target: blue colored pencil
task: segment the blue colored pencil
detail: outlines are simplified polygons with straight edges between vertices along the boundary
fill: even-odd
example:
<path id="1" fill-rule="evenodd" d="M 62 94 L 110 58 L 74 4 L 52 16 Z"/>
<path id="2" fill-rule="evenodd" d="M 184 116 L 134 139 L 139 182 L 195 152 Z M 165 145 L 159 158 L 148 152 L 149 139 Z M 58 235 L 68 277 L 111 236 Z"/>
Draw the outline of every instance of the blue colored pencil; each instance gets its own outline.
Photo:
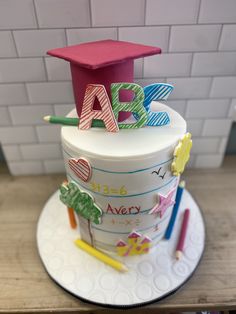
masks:
<path id="1" fill-rule="evenodd" d="M 173 230 L 177 215 L 181 200 L 184 188 L 185 188 L 185 181 L 181 181 L 178 187 L 175 201 L 175 205 L 174 205 L 171 217 L 167 228 L 165 234 L 165 239 L 169 240 L 171 237 L 172 232 Z"/>

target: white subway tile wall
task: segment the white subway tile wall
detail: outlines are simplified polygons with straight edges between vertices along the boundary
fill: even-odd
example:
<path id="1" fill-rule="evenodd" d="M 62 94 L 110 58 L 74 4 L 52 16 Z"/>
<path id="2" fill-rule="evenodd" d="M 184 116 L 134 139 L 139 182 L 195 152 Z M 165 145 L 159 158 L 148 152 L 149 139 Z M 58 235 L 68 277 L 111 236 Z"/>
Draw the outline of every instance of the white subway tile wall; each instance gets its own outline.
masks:
<path id="1" fill-rule="evenodd" d="M 118 33 L 119 40 L 128 41 L 139 43 L 146 45 L 156 46 L 161 47 L 162 51 L 163 52 L 167 52 L 168 48 L 169 34 L 169 27 L 165 26 L 157 27 L 159 26 L 150 27 L 146 26 L 144 27 L 125 27 L 119 28 L 119 32 Z"/>
<path id="2" fill-rule="evenodd" d="M 234 75 L 236 71 L 236 53 L 234 52 L 209 52 L 205 53 L 198 53 L 194 54 L 193 62 L 192 67 L 192 76 L 214 76 L 219 75 L 217 76 L 223 75 Z"/>
<path id="3" fill-rule="evenodd" d="M 170 107 L 179 113 L 180 115 L 185 116 L 186 109 L 186 105 L 187 101 L 185 100 L 169 100 L 168 102 L 168 106 Z"/>
<path id="4" fill-rule="evenodd" d="M 24 106 L 10 106 L 9 110 L 11 118 L 13 125 L 26 125 L 30 123 L 32 125 L 37 125 L 47 123 L 41 118 L 45 115 L 52 115 L 54 114 L 53 107 L 50 105 L 39 105 L 31 106 L 28 105 Z"/>
<path id="5" fill-rule="evenodd" d="M 185 25 L 183 26 L 172 26 L 171 29 L 170 40 L 170 44 L 169 48 L 170 52 L 185 52 L 210 51 L 217 50 L 217 47 L 220 35 L 221 25 Z"/>
<path id="6" fill-rule="evenodd" d="M 229 99 L 207 99 L 205 100 L 188 100 L 186 113 L 186 117 L 189 118 L 203 118 L 203 119 L 207 117 L 210 118 L 215 118 L 226 117 L 229 110 Z"/>
<path id="7" fill-rule="evenodd" d="M 64 103 L 68 102 L 69 103 L 73 102 L 73 95 L 71 82 L 41 82 L 39 83 L 27 83 L 26 85 L 30 102 L 32 104 L 37 104 L 44 103 L 42 104 L 53 103 Z"/>
<path id="8" fill-rule="evenodd" d="M 159 25 L 163 24 L 167 25 L 176 24 L 195 24 L 197 21 L 200 0 L 178 0 L 178 5 L 176 6 L 176 0 L 147 0 L 146 11 L 146 21 L 147 25 Z"/>
<path id="9" fill-rule="evenodd" d="M 9 31 L 1 31 L 0 34 L 0 58 L 4 57 L 8 58 L 12 57 L 16 57 L 17 55 L 15 45 L 13 39 L 12 33 Z"/>
<path id="10" fill-rule="evenodd" d="M 188 131 L 193 135 L 191 136 L 197 137 L 202 135 L 202 129 L 204 121 L 201 119 L 187 119 L 187 123 Z"/>
<path id="11" fill-rule="evenodd" d="M 0 127 L 0 140 L 1 144 L 12 144 L 31 143 L 37 143 L 37 138 L 35 130 L 32 126 L 25 126 L 17 127 L 10 126 L 6 127 Z"/>
<path id="12" fill-rule="evenodd" d="M 46 79 L 46 75 L 44 67 L 43 59 L 41 58 L 16 58 L 12 59 L 0 59 L 0 82 L 3 83 L 13 83 L 30 81 L 34 82 L 41 81 L 45 81 Z"/>
<path id="13" fill-rule="evenodd" d="M 11 124 L 11 121 L 8 109 L 6 108 L 8 107 L 2 107 L 1 105 L 0 110 L 0 125 L 2 126 L 6 126 Z"/>
<path id="14" fill-rule="evenodd" d="M 231 97 L 236 97 L 236 76 L 232 76 L 230 77 L 215 77 L 213 78 L 213 82 L 210 94 L 210 97 L 214 97 L 223 98 L 228 97 L 233 98 Z"/>
<path id="15" fill-rule="evenodd" d="M 67 35 L 68 45 L 74 45 L 86 42 L 96 41 L 101 40 L 110 39 L 117 40 L 117 28 L 83 28 L 79 29 L 67 29 L 66 33 Z"/>
<path id="16" fill-rule="evenodd" d="M 37 28 L 37 21 L 35 12 L 34 8 L 34 4 L 32 0 L 20 0 L 22 1 L 14 0 L 3 0 L 0 4 L 0 29 L 18 29 Z"/>
<path id="17" fill-rule="evenodd" d="M 153 56 L 144 59 L 144 76 L 147 77 L 156 77 L 160 75 L 161 77 L 176 76 L 176 77 L 181 76 L 187 76 L 190 74 L 191 66 L 192 56 L 190 53 L 186 53 L 170 54 L 165 53 L 165 54 Z"/>
<path id="18" fill-rule="evenodd" d="M 14 161 L 18 161 L 22 160 L 22 156 L 18 145 L 3 145 L 4 154 L 5 158 L 9 161 L 7 162 Z"/>
<path id="19" fill-rule="evenodd" d="M 56 159 L 62 157 L 61 148 L 59 144 L 34 144 L 32 145 L 22 145 L 20 146 L 20 150 L 22 155 L 25 160 L 33 160 Z"/>
<path id="20" fill-rule="evenodd" d="M 50 81 L 67 81 L 71 79 L 70 64 L 61 59 L 57 58 L 49 57 L 50 58 L 45 58 L 46 68 L 48 79 Z"/>
<path id="21" fill-rule="evenodd" d="M 226 51 L 235 51 L 236 49 L 236 25 L 232 24 L 233 25 L 224 25 L 222 31 L 221 39 L 220 41 L 219 50 Z"/>
<path id="22" fill-rule="evenodd" d="M 60 116 L 66 116 L 71 110 L 75 108 L 75 104 L 64 104 L 66 105 L 60 104 L 56 104 L 55 103 L 54 108 L 55 115 Z"/>
<path id="23" fill-rule="evenodd" d="M 225 1 L 217 0 L 202 0 L 199 17 L 199 23 L 235 23 L 236 18 L 235 1 L 236 0 L 223 0 Z"/>
<path id="24" fill-rule="evenodd" d="M 61 127 L 57 125 L 45 125 L 41 126 L 36 126 L 36 129 L 38 140 L 41 143 L 59 143 L 60 141 L 60 135 Z"/>
<path id="25" fill-rule="evenodd" d="M 216 168 L 221 166 L 224 156 L 221 154 L 207 154 L 209 155 L 203 154 L 205 155 L 200 154 L 196 156 L 195 165 L 196 168 Z"/>
<path id="26" fill-rule="evenodd" d="M 106 26 L 123 26 L 144 25 L 145 17 L 145 0 L 118 0 L 120 1 L 114 0 L 91 0 L 91 15 L 92 19 L 91 23 L 93 27 Z"/>
<path id="27" fill-rule="evenodd" d="M 135 79 L 142 78 L 143 74 L 143 58 L 138 59 L 134 60 L 134 77 Z"/>
<path id="28" fill-rule="evenodd" d="M 232 99 L 230 106 L 229 112 L 228 113 L 228 117 L 230 118 L 234 118 L 232 119 L 236 120 L 236 99 Z"/>
<path id="29" fill-rule="evenodd" d="M 29 103 L 27 94 L 25 84 L 7 84 L 3 83 L 5 84 L 0 84 L 0 106 L 3 105 L 3 106 L 7 105 L 11 106 L 12 105 L 22 105 L 27 104 Z"/>
<path id="30" fill-rule="evenodd" d="M 82 27 L 86 27 L 90 26 L 90 18 L 89 5 L 89 1 L 85 0 L 35 0 L 36 12 L 38 20 L 39 27 L 44 28 L 51 28 Z"/>
<path id="31" fill-rule="evenodd" d="M 176 86 L 167 104 L 186 118 L 189 130 L 193 136 L 193 151 L 188 167 L 219 167 L 223 159 L 232 122 L 236 117 L 236 0 L 230 0 L 102 0 L 0 0 L 0 142 L 11 173 L 15 175 L 64 172 L 60 141 L 60 126 L 46 124 L 43 120 L 43 116 L 53 114 L 64 116 L 74 107 L 74 101 L 69 64 L 65 61 L 50 57 L 46 55 L 47 50 L 68 45 L 103 39 L 116 39 L 141 43 L 161 47 L 163 54 L 135 61 L 135 81 L 143 86 L 156 82 L 166 82 Z"/>
<path id="32" fill-rule="evenodd" d="M 209 91 L 211 86 L 212 78 L 208 77 L 197 77 L 199 78 L 191 77 L 185 77 L 181 78 L 167 78 L 167 83 L 174 85 L 175 87 L 171 95 L 170 94 L 170 99 L 184 99 L 182 98 L 189 99 L 204 98 L 208 97 Z"/>
<path id="33" fill-rule="evenodd" d="M 54 47 L 61 47 L 66 45 L 66 35 L 64 29 L 47 29 L 49 30 L 41 29 L 36 30 L 27 30 L 23 31 L 21 30 L 17 31 L 13 31 L 13 34 L 16 46 L 17 51 L 20 57 L 27 57 L 46 56 L 46 52 Z"/>
<path id="34" fill-rule="evenodd" d="M 204 137 L 198 138 L 196 137 L 194 140 L 194 144 L 192 148 L 192 153 L 195 154 L 199 154 L 210 153 L 208 154 L 217 153 L 218 151 L 218 150 L 220 139 L 216 138 L 217 137 L 211 138 Z"/>
<path id="35" fill-rule="evenodd" d="M 46 173 L 61 173 L 65 172 L 65 167 L 64 162 L 61 157 L 61 159 L 49 160 L 45 159 L 44 161 L 43 159 L 44 170 L 45 168 Z"/>
<path id="36" fill-rule="evenodd" d="M 206 119 L 204 122 L 203 130 L 202 134 L 204 135 L 202 136 L 227 136 L 231 127 L 231 120 L 229 119 Z"/>

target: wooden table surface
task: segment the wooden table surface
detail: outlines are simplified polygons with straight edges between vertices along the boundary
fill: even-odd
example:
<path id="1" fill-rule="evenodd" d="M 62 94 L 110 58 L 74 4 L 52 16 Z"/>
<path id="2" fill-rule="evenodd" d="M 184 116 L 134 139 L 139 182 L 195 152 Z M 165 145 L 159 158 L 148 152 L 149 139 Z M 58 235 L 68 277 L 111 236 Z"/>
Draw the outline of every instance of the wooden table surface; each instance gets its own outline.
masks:
<path id="1" fill-rule="evenodd" d="M 84 303 L 64 291 L 51 280 L 45 271 L 38 255 L 36 243 L 36 228 L 39 215 L 46 201 L 64 179 L 64 175 L 12 177 L 2 171 L 0 175 L 0 313 L 44 313 L 48 312 L 65 313 L 78 312 L 101 313 L 111 313 L 119 311 L 99 307 Z M 151 313 L 161 312 L 208 310 L 236 310 L 236 158 L 228 158 L 223 167 L 215 170 L 187 170 L 184 176 L 186 180 L 188 189 L 192 194 L 202 209 L 205 218 L 207 235 L 205 252 L 202 260 L 195 274 L 185 286 L 174 295 L 158 303 L 138 309 L 128 311 L 132 313 L 146 312 Z"/>

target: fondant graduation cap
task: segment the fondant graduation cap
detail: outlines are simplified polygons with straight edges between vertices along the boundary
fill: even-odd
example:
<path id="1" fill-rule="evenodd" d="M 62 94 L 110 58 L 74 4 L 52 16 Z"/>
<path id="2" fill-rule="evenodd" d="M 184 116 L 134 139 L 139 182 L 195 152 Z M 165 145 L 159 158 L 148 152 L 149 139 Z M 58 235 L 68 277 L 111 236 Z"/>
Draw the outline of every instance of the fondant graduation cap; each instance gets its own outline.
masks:
<path id="1" fill-rule="evenodd" d="M 111 83 L 124 82 L 133 82 L 134 63 L 134 59 L 161 53 L 161 48 L 127 42 L 110 40 L 104 40 L 102 41 L 98 41 L 60 48 L 54 49 L 47 52 L 49 55 L 64 59 L 70 62 L 74 94 L 77 112 L 79 117 L 81 112 L 84 95 L 87 84 L 100 84 L 104 85 L 109 96 L 111 99 L 110 87 Z M 132 95 L 124 91 L 121 91 L 120 96 L 120 101 L 127 102 L 132 100 Z M 119 116 L 119 120 L 122 120 L 129 116 L 130 113 L 124 112 L 123 117 Z M 99 109 L 99 105 L 95 103 L 94 109 Z"/>

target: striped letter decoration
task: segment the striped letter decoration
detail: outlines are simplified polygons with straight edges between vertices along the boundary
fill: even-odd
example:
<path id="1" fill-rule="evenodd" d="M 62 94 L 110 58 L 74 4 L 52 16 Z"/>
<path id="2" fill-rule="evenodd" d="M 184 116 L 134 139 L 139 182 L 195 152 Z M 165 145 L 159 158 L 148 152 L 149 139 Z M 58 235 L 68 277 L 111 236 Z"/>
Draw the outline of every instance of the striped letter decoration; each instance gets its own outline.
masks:
<path id="1" fill-rule="evenodd" d="M 143 89 L 145 96 L 144 102 L 143 104 L 148 113 L 148 120 L 146 124 L 146 125 L 153 126 L 161 126 L 166 125 L 170 123 L 170 119 L 168 113 L 166 112 L 152 112 L 150 109 L 151 102 L 154 100 L 167 100 L 167 99 L 172 91 L 173 90 L 173 86 L 169 84 L 161 83 L 156 83 L 144 87 Z M 135 117 L 137 120 L 136 116 Z"/>
<path id="2" fill-rule="evenodd" d="M 140 128 L 145 125 L 148 119 L 148 115 L 146 110 L 143 105 L 144 98 L 144 94 L 143 90 L 138 84 L 132 83 L 112 83 L 111 86 L 112 102 L 113 112 L 115 116 L 116 120 L 118 120 L 118 116 L 119 112 L 123 111 L 135 113 L 138 117 L 138 121 L 134 123 L 130 124 L 119 123 L 119 128 L 126 129 Z M 120 102 L 119 99 L 119 93 L 121 89 L 132 90 L 135 94 L 134 100 L 130 102 Z"/>
<path id="3" fill-rule="evenodd" d="M 119 128 L 117 122 L 113 113 L 111 104 L 105 88 L 103 85 L 95 84 L 88 84 L 85 93 L 79 126 L 79 129 L 83 130 L 91 128 L 92 120 L 95 119 L 101 120 L 104 122 L 106 129 L 110 132 L 118 132 Z M 101 106 L 101 110 L 94 110 L 93 105 L 96 98 L 97 98 Z"/>

